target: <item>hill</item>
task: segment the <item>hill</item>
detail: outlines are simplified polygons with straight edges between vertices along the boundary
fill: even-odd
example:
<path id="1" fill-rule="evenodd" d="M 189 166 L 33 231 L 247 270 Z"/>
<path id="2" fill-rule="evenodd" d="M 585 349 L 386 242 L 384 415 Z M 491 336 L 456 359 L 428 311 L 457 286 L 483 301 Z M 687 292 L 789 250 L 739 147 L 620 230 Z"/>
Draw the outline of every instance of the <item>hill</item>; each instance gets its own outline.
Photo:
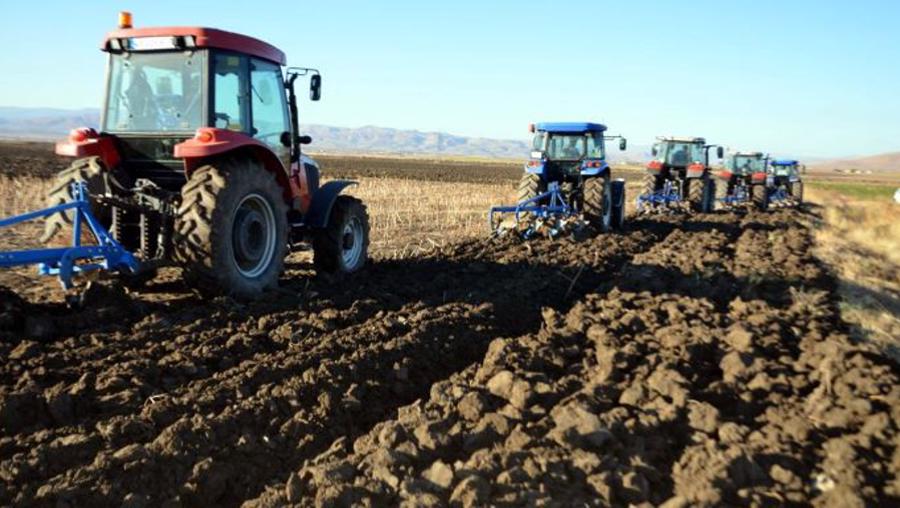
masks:
<path id="1" fill-rule="evenodd" d="M 854 158 L 831 160 L 817 163 L 809 165 L 812 169 L 830 171 L 857 172 L 900 172 L 900 152 L 893 152 L 876 155 Z"/>
<path id="2" fill-rule="evenodd" d="M 302 132 L 313 137 L 312 151 L 329 153 L 455 156 L 517 159 L 526 158 L 531 146 L 526 139 L 512 140 L 460 136 L 441 132 L 428 132 L 371 126 L 352 128 L 310 124 L 301 126 Z M 0 137 L 5 138 L 40 140 L 54 140 L 63 137 L 73 128 L 84 126 L 97 127 L 101 121 L 99 109 L 70 110 L 47 108 L 0 107 Z M 613 142 L 610 146 L 609 157 L 612 162 L 643 161 L 649 157 L 649 146 L 631 146 L 627 152 L 619 152 Z"/>

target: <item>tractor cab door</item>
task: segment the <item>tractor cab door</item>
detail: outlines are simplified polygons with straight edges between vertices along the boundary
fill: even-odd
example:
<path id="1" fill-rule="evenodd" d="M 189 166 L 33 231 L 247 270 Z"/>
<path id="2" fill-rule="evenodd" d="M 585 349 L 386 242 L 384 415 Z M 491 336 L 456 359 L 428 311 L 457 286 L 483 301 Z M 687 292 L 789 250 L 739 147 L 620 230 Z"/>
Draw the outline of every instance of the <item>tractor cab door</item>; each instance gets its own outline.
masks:
<path id="1" fill-rule="evenodd" d="M 251 135 L 268 146 L 277 156 L 286 168 L 291 167 L 291 130 L 289 113 L 284 86 L 284 80 L 280 66 L 263 60 L 250 59 L 250 101 L 252 122 Z"/>

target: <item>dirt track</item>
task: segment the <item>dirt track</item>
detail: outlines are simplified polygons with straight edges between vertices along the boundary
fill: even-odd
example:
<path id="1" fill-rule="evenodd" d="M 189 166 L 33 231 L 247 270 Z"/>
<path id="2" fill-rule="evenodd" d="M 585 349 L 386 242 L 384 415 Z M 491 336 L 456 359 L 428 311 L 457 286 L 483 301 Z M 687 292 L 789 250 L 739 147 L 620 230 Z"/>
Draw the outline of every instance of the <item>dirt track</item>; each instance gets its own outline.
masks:
<path id="1" fill-rule="evenodd" d="M 767 215 L 722 214 L 681 224 L 679 217 L 635 222 L 621 235 L 601 235 L 584 242 L 471 241 L 418 259 L 375 263 L 360 277 L 344 283 L 312 278 L 305 263 L 292 263 L 280 294 L 246 307 L 227 300 L 201 301 L 185 292 L 174 276 L 137 295 L 102 295 L 87 316 L 0 297 L 0 324 L 18 312 L 41 317 L 46 339 L 22 339 L 22 332 L 3 332 L 0 347 L 0 459 L 0 504 L 130 505 L 256 505 L 356 503 L 392 504 L 405 499 L 420 504 L 626 503 L 717 504 L 889 504 L 898 500 L 900 393 L 897 366 L 847 338 L 833 299 L 832 280 L 811 256 L 806 215 L 784 209 Z"/>

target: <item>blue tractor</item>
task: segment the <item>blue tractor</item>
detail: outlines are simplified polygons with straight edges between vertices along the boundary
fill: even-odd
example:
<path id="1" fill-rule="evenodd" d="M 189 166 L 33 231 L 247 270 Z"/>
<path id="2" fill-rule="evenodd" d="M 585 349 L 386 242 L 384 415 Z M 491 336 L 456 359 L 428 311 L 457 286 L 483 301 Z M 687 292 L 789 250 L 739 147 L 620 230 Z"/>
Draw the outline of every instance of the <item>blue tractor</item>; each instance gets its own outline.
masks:
<path id="1" fill-rule="evenodd" d="M 770 162 L 767 178 L 767 186 L 769 190 L 769 200 L 773 203 L 782 203 L 795 206 L 802 204 L 803 200 L 803 184 L 800 173 L 805 172 L 805 166 L 801 166 L 797 160 L 775 160 Z"/>
<path id="2" fill-rule="evenodd" d="M 523 205 L 531 205 L 541 211 L 559 212 L 583 215 L 588 224 L 604 231 L 620 228 L 624 220 L 625 187 L 623 180 L 612 180 L 610 167 L 606 160 L 606 140 L 619 139 L 619 150 L 626 150 L 627 142 L 622 136 L 606 136 L 607 127 L 601 124 L 581 122 L 577 123 L 541 123 L 531 126 L 531 131 L 534 135 L 530 160 L 525 165 L 518 189 L 519 210 L 527 210 Z"/>

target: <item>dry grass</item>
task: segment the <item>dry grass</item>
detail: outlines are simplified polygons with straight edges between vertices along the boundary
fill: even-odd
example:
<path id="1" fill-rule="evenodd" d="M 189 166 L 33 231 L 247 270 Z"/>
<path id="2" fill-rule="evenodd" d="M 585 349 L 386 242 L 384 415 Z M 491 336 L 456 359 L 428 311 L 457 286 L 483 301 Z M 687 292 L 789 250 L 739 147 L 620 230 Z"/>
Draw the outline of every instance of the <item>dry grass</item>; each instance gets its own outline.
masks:
<path id="1" fill-rule="evenodd" d="M 45 197 L 50 185 L 50 181 L 42 178 L 27 176 L 11 177 L 4 175 L 0 175 L 0 217 L 6 217 L 27 212 L 43 207 L 45 203 Z"/>
<path id="2" fill-rule="evenodd" d="M 823 206 L 821 227 L 816 232 L 818 255 L 832 266 L 840 280 L 839 291 L 842 298 L 842 310 L 844 318 L 855 327 L 858 336 L 880 344 L 896 359 L 900 362 L 900 205 L 882 200 L 854 200 L 841 193 L 823 190 L 809 190 L 809 199 Z"/>
<path id="3" fill-rule="evenodd" d="M 491 205 L 510 203 L 515 197 L 515 187 L 511 184 L 491 184 L 448 182 L 435 182 L 386 178 L 359 178 L 360 185 L 350 192 L 363 200 L 368 208 L 371 224 L 372 252 L 376 257 L 394 258 L 414 256 L 419 253 L 458 240 L 486 236 L 488 232 L 487 212 Z"/>

